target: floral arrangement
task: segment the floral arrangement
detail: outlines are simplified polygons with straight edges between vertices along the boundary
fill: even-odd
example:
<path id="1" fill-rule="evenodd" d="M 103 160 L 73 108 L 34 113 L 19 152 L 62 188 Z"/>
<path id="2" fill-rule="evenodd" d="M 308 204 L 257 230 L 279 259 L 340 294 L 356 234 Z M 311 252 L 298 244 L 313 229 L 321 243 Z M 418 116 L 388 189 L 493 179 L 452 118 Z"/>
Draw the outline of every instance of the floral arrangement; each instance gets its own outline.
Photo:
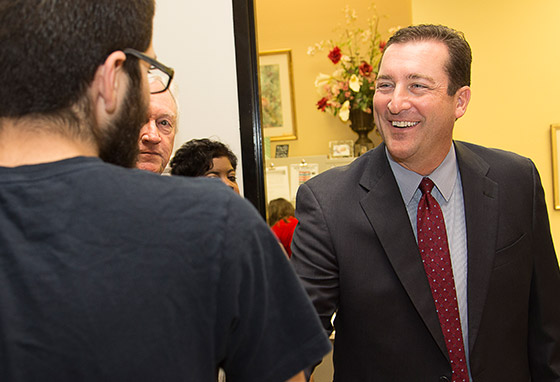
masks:
<path id="1" fill-rule="evenodd" d="M 378 29 L 379 17 L 375 15 L 367 21 L 367 25 L 364 29 L 357 27 L 357 17 L 355 11 L 346 6 L 344 10 L 346 23 L 338 41 L 321 41 L 308 49 L 308 54 L 312 55 L 328 49 L 328 59 L 336 66 L 332 74 L 319 74 L 315 81 L 315 85 L 322 97 L 317 103 L 317 107 L 320 111 L 327 112 L 339 117 L 344 123 L 349 120 L 351 110 L 357 109 L 371 114 L 373 96 L 375 92 L 374 82 L 376 78 L 378 64 L 386 44 L 382 39 Z"/>

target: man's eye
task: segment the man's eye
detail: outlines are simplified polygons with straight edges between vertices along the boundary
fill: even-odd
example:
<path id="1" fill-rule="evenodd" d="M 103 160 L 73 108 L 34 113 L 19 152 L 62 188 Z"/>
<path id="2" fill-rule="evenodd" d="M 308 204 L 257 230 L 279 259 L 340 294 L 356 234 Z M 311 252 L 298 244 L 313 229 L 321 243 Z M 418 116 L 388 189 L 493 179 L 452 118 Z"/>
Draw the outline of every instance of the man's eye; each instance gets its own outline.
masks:
<path id="1" fill-rule="evenodd" d="M 172 131 L 173 130 L 173 126 L 171 122 L 168 120 L 164 120 L 166 119 L 158 121 L 158 128 L 162 131 L 168 133 Z"/>
<path id="2" fill-rule="evenodd" d="M 423 92 L 433 90 L 433 88 L 431 85 L 423 83 L 413 83 L 412 85 L 411 83 L 410 89 L 413 91 L 421 91 Z"/>
<path id="3" fill-rule="evenodd" d="M 228 179 L 232 182 L 236 182 L 237 179 L 235 175 L 231 175 L 227 177 L 229 178 Z"/>
<path id="4" fill-rule="evenodd" d="M 388 83 L 377 83 L 376 85 L 376 89 L 386 89 L 390 87 L 391 85 Z"/>

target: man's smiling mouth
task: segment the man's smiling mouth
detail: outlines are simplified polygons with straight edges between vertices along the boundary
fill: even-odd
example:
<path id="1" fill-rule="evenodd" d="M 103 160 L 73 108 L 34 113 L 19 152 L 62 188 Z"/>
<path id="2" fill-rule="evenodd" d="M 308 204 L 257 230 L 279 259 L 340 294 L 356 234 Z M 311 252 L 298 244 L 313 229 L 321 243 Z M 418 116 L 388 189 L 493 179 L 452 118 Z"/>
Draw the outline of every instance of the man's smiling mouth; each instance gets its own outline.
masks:
<path id="1" fill-rule="evenodd" d="M 417 126 L 416 125 L 420 123 L 418 122 L 404 121 L 392 121 L 391 124 L 394 127 L 401 128 L 405 128 Z"/>

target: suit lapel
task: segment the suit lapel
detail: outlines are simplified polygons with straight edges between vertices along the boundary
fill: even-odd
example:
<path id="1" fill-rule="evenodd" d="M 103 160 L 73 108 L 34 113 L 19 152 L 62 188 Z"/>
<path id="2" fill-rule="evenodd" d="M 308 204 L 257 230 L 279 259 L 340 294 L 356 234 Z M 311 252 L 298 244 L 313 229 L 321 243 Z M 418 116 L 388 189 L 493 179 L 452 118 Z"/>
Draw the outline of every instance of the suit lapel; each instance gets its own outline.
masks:
<path id="1" fill-rule="evenodd" d="M 396 274 L 441 350 L 447 358 L 447 352 L 429 285 L 427 280 L 407 213 L 399 190 L 385 155 L 385 146 L 381 145 L 371 153 L 369 164 L 360 181 L 360 185 L 369 191 L 360 203 L 378 237 Z M 471 352 L 477 337 L 488 289 L 495 253 L 493 243 L 497 234 L 498 212 L 498 185 L 486 176 L 490 165 L 460 142 L 455 142 L 464 195 L 468 258 L 468 284 L 469 348 Z"/>
<path id="2" fill-rule="evenodd" d="M 395 272 L 417 310 L 443 353 L 447 358 L 447 352 L 444 339 L 435 308 L 430 288 L 423 266 L 409 218 L 398 187 L 385 155 L 384 144 L 372 151 L 369 164 L 360 181 L 360 185 L 369 191 L 360 203 L 378 237 Z"/>
<path id="3" fill-rule="evenodd" d="M 489 170 L 489 165 L 481 158 L 460 142 L 455 142 L 457 157 L 463 188 L 467 237 L 468 265 L 468 279 L 467 283 L 469 330 L 469 348 L 471 352 L 477 336 L 486 299 L 494 260 L 495 252 L 494 244 L 497 233 L 498 221 L 498 184 L 486 176 Z"/>

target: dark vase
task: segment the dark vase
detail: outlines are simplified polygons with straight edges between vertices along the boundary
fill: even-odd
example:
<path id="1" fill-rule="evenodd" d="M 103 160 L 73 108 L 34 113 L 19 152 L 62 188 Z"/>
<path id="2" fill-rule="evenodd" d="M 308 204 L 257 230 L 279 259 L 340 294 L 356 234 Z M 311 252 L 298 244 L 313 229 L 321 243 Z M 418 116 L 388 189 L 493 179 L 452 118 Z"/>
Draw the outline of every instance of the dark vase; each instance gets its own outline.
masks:
<path id="1" fill-rule="evenodd" d="M 361 110 L 356 109 L 350 111 L 350 115 L 351 129 L 358 134 L 358 138 L 354 144 L 354 156 L 357 157 L 371 149 L 374 148 L 374 144 L 372 140 L 368 137 L 369 132 L 371 132 L 375 127 L 372 113 L 367 113 Z"/>

